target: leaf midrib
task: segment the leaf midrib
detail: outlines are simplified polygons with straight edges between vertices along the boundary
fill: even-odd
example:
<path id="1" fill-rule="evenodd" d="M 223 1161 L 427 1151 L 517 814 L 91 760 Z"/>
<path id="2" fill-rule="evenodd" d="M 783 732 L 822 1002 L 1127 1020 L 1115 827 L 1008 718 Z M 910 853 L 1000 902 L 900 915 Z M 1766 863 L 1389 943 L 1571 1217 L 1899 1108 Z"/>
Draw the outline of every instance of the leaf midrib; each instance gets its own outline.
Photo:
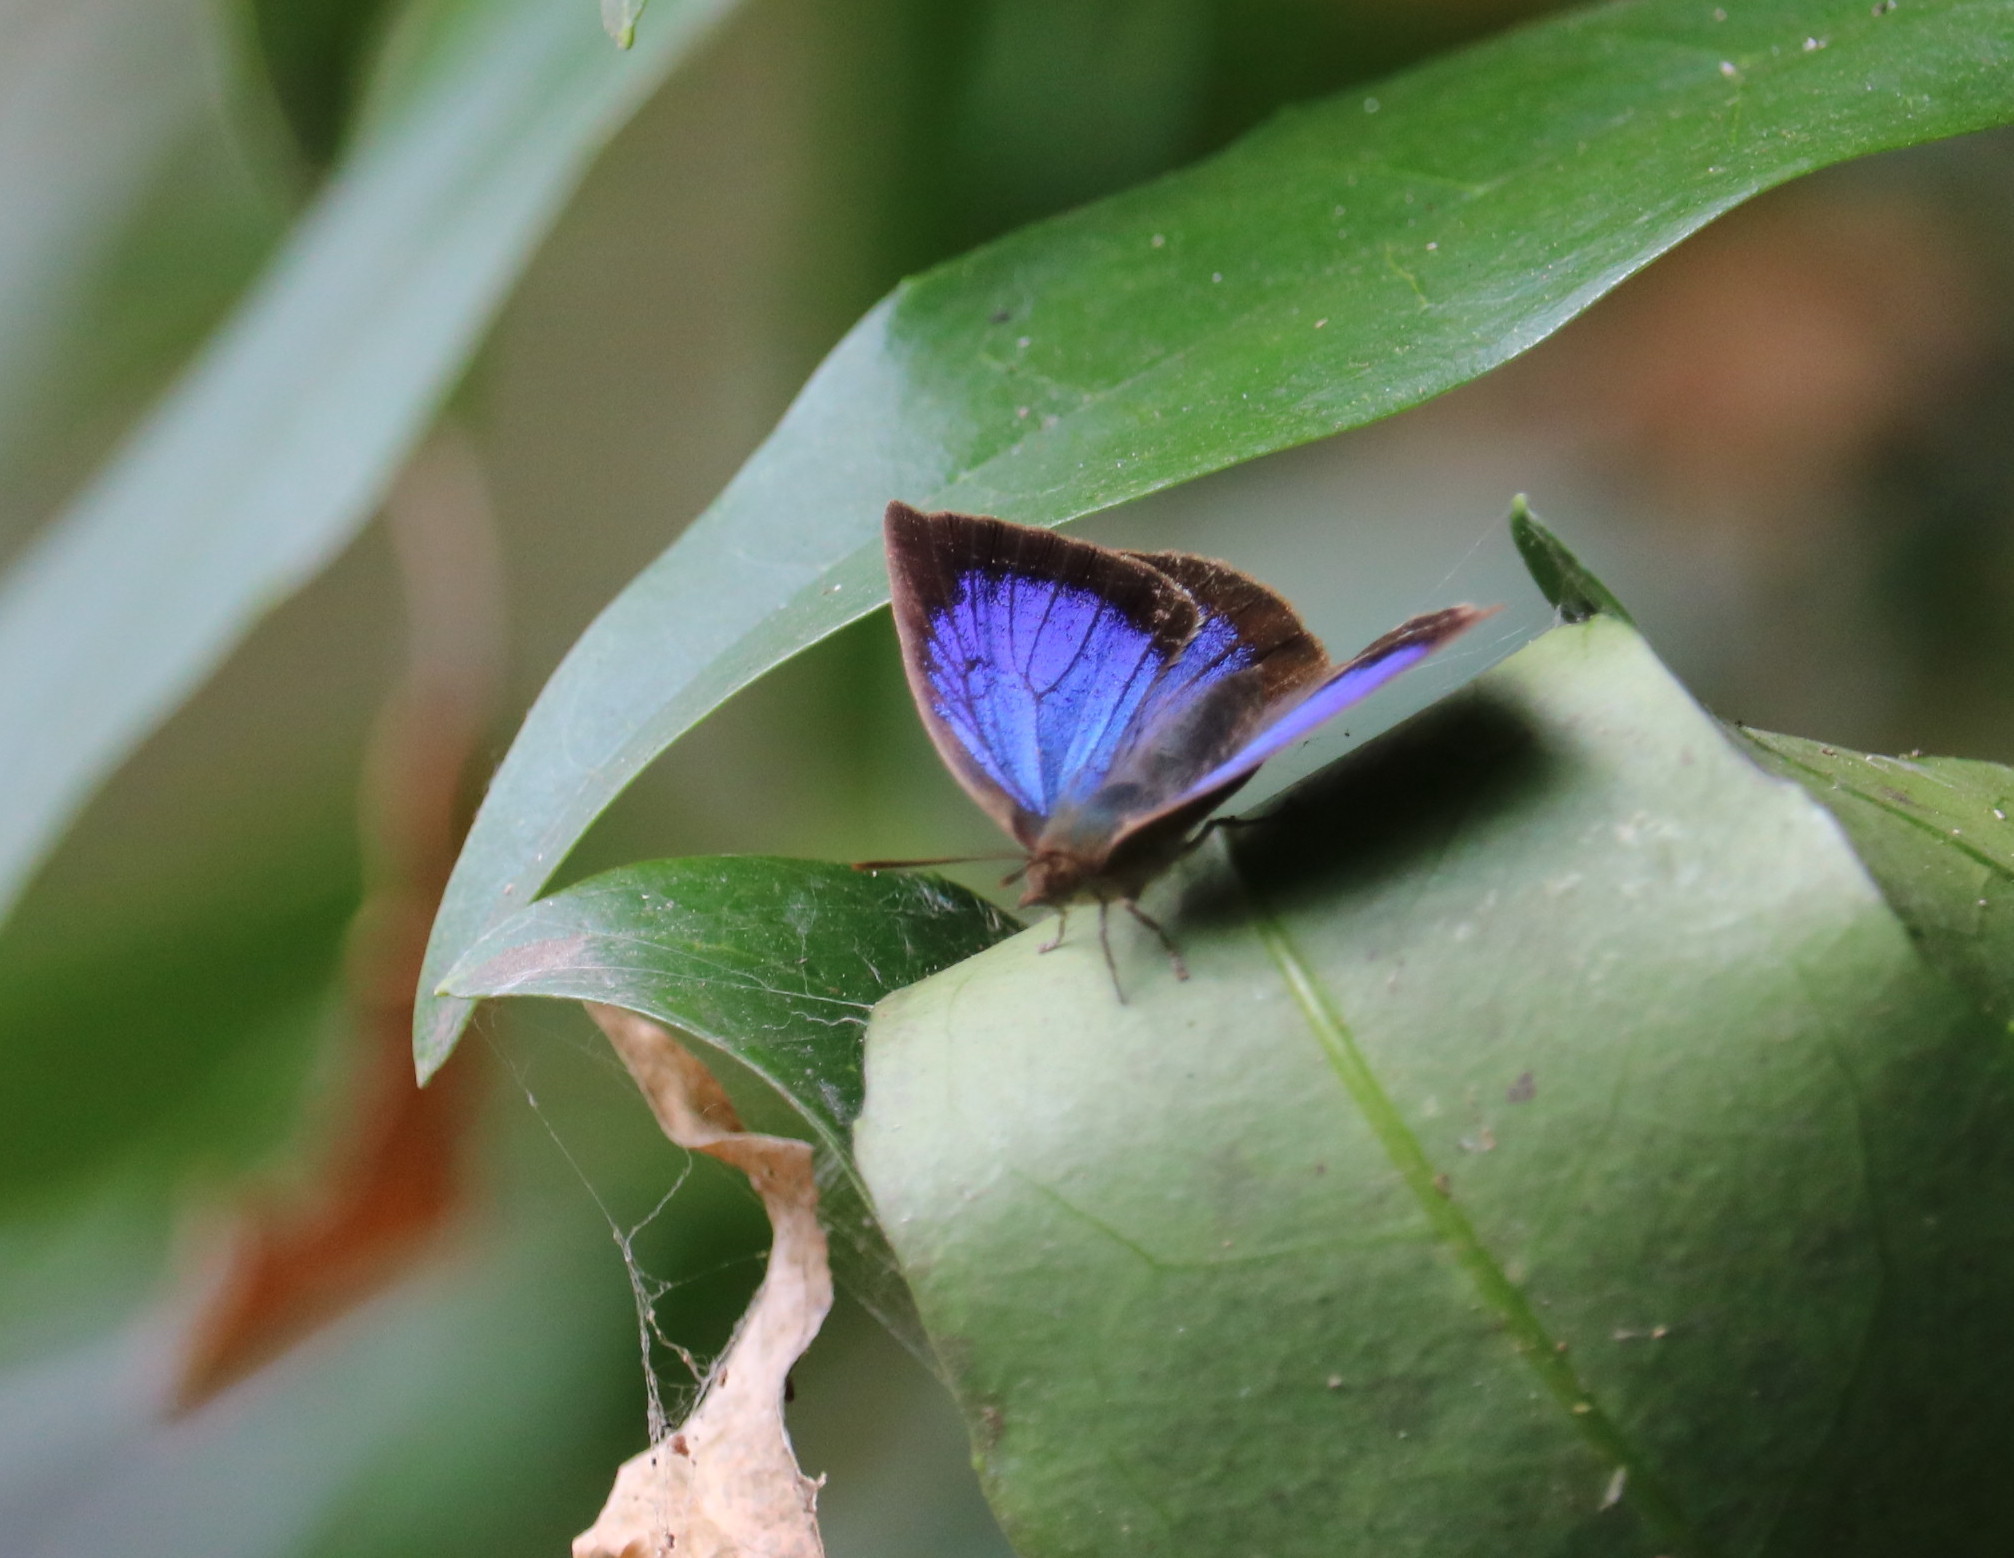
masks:
<path id="1" fill-rule="evenodd" d="M 1590 1448 L 1609 1466 L 1626 1471 L 1623 1496 L 1663 1541 L 1683 1553 L 1704 1555 L 1708 1550 L 1643 1455 L 1593 1398 L 1525 1298 L 1484 1245 L 1465 1212 L 1437 1186 L 1433 1164 L 1368 1065 L 1351 1032 L 1281 922 L 1242 875 L 1238 881 L 1251 910 L 1253 926 L 1338 1077 L 1419 1206 L 1428 1225 L 1508 1333 L 1512 1345 Z"/>

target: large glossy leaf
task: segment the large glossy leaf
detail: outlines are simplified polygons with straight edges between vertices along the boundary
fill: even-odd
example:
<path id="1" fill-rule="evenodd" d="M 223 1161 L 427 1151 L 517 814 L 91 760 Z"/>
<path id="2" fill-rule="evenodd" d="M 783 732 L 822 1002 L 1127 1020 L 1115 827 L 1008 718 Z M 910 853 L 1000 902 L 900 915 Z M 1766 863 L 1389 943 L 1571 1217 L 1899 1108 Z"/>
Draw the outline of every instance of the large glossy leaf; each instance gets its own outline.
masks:
<path id="1" fill-rule="evenodd" d="M 848 1133 L 861 1105 L 860 1055 L 868 1011 L 875 1002 L 1002 939 L 1015 923 L 986 901 L 947 881 L 899 872 L 867 873 L 839 864 L 746 856 L 657 861 L 611 870 L 532 906 L 485 937 L 449 975 L 447 986 L 463 998 L 536 995 L 608 1003 L 640 1012 L 702 1041 L 747 1124 L 810 1138 L 818 1149 L 824 1219 L 835 1235 L 840 1277 L 904 1340 L 919 1346 L 906 1299 L 859 1186 Z"/>
<path id="2" fill-rule="evenodd" d="M 858 1158 L 972 1429 L 990 1494 L 1024 1558 L 1195 1551 L 1294 1554 L 1862 1555 L 1998 1553 L 2014 1542 L 2014 1485 L 2000 1473 L 2014 1425 L 2014 1351 L 2004 1335 L 2004 1295 L 2014 1269 L 2014 1053 L 1970 997 L 1923 959 L 1832 819 L 1805 791 L 1761 773 L 1669 678 L 1626 624 L 1603 613 L 1546 635 L 1459 695 L 1342 762 L 1164 886 L 1160 901 L 1195 974 L 1179 984 L 1148 936 L 1116 923 L 1123 1006 L 1086 929 L 1045 959 L 1033 930 L 884 1003 L 871 1025 Z"/>
<path id="3" fill-rule="evenodd" d="M 259 615 L 320 568 L 362 523 L 453 380 L 497 304 L 593 155 L 728 0 L 670 0 L 627 56 L 612 50 L 589 11 L 551 0 L 441 0 L 408 18 L 365 135 L 249 297 L 121 453 L 30 548 L 0 584 L 0 910 L 99 782 L 203 678 Z"/>
<path id="4" fill-rule="evenodd" d="M 464 1003 L 433 998 L 433 985 L 473 939 L 538 891 L 592 820 L 653 756 L 742 684 L 885 599 L 876 524 L 887 500 L 996 511 L 1024 521 L 1058 522 L 1260 454 L 1372 420 L 1471 378 L 1531 345 L 1679 239 L 1745 197 L 1824 163 L 2014 119 L 2014 5 L 2007 0 L 1922 0 L 1871 8 L 1862 0 L 1758 0 L 1719 9 L 1689 0 L 1638 0 L 1544 22 L 1345 98 L 1289 113 L 1206 164 L 1005 239 L 903 287 L 868 315 L 826 361 L 773 435 L 706 514 L 602 615 L 551 681 L 511 751 L 470 839 L 436 928 L 415 1036 L 422 1074 L 445 1058 L 467 1014 Z"/>

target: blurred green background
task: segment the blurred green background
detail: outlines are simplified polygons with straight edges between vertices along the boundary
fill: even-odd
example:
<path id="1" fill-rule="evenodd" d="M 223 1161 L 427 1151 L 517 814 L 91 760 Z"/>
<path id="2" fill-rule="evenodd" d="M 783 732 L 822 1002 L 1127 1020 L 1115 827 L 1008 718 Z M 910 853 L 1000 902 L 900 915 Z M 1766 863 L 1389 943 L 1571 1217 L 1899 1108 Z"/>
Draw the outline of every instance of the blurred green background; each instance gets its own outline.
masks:
<path id="1" fill-rule="evenodd" d="M 718 1346 L 758 1275 L 765 1228 L 746 1188 L 669 1148 L 583 1018 L 558 1008 L 486 1014 L 474 1046 L 483 1102 L 459 1196 L 373 1295 L 245 1383 L 179 1419 L 161 1413 L 243 1197 L 310 1186 L 365 1098 L 342 971 L 372 859 L 358 809 L 372 735 L 407 657 L 406 576 L 386 527 L 375 525 L 308 589 L 283 604 L 93 803 L 0 937 L 0 1540 L 7 1554 L 553 1554 L 594 1515 L 616 1461 L 643 1445 L 645 1391 L 630 1281 L 615 1241 L 678 1189 L 635 1241 L 668 1335 L 702 1354 Z M 1091 520 L 1089 535 L 1221 554 L 1282 585 L 1338 652 L 1451 598 L 1511 601 L 1494 640 L 1450 660 L 1425 698 L 1543 624 L 1501 525 L 1521 489 L 1604 575 L 1682 678 L 1720 715 L 1863 747 L 2014 757 L 2014 139 L 1996 134 L 1853 165 L 1773 193 L 1708 229 L 1525 358 L 1420 410 Z M 1193 160 L 1287 104 L 1370 78 L 1543 9 L 1517 0 L 748 0 L 730 13 L 599 158 L 494 323 L 446 412 L 502 558 L 503 691 L 478 764 L 499 757 L 517 716 L 590 617 L 718 491 L 838 334 L 901 276 L 1020 224 Z M 0 0 L 0 563 L 58 511 L 230 309 L 340 159 L 397 0 Z M 888 624 L 878 616 L 821 645 L 715 716 L 623 798 L 567 874 L 647 856 L 742 850 L 859 859 L 997 847 L 930 753 L 907 701 Z M 792 1422 L 837 1558 L 1004 1553 L 966 1467 L 962 1427 L 926 1371 L 846 1305 L 798 1372 Z"/>

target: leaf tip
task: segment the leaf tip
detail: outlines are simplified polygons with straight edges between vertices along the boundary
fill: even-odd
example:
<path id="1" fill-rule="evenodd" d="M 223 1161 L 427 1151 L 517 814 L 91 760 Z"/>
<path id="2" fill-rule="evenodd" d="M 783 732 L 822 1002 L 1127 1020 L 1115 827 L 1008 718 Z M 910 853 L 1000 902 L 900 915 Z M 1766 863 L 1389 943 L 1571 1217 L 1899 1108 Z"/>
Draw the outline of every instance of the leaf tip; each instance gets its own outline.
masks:
<path id="1" fill-rule="evenodd" d="M 1634 626 L 1633 618 L 1614 595 L 1532 511 L 1527 495 L 1519 493 L 1512 500 L 1509 522 L 1513 541 L 1535 584 L 1568 623 L 1579 623 L 1597 615 L 1607 615 Z"/>
<path id="2" fill-rule="evenodd" d="M 620 50 L 629 51 L 634 45 L 636 22 L 643 8 L 643 0 L 603 0 L 601 9 L 604 29 Z"/>
<path id="3" fill-rule="evenodd" d="M 447 993 L 444 985 L 421 997 L 415 1004 L 413 1043 L 414 1070 L 417 1084 L 424 1087 L 447 1061 L 453 1052 L 473 1002 Z"/>

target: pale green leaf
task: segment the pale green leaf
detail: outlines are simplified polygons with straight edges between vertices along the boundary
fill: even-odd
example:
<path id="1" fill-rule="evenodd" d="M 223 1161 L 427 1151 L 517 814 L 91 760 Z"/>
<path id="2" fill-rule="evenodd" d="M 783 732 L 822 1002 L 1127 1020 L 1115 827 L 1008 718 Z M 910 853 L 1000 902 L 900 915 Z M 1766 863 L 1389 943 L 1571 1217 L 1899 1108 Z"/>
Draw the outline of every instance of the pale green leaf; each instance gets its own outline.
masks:
<path id="1" fill-rule="evenodd" d="M 563 0 L 450 0 L 410 15 L 365 134 L 235 314 L 117 456 L 0 579 L 0 909 L 4 908 L 103 778 L 208 674 L 254 620 L 324 565 L 368 517 L 402 458 L 422 433 L 502 297 L 595 153 L 730 0 L 670 0 L 642 47 L 624 56 L 609 49 L 587 12 Z"/>
<path id="2" fill-rule="evenodd" d="M 1190 865 L 1151 902 L 1183 944 L 1194 978 L 1178 983 L 1151 937 L 1115 920 L 1122 1005 L 1087 924 L 1047 958 L 1032 930 L 883 1003 L 870 1028 L 858 1159 L 972 1430 L 989 1495 L 1023 1558 L 1258 1552 L 1271 1558 L 1529 1553 L 1805 1558 L 1999 1552 L 2014 1544 L 2014 1484 L 2001 1474 L 2014 1425 L 2014 1352 L 2005 1337 L 2005 1293 L 2014 1276 L 2014 1061 L 2000 1028 L 1920 954 L 1836 826 L 1804 790 L 1758 772 L 1617 618 L 1603 614 L 1550 633 L 1456 696 L 1319 776 L 1268 819 Z"/>

